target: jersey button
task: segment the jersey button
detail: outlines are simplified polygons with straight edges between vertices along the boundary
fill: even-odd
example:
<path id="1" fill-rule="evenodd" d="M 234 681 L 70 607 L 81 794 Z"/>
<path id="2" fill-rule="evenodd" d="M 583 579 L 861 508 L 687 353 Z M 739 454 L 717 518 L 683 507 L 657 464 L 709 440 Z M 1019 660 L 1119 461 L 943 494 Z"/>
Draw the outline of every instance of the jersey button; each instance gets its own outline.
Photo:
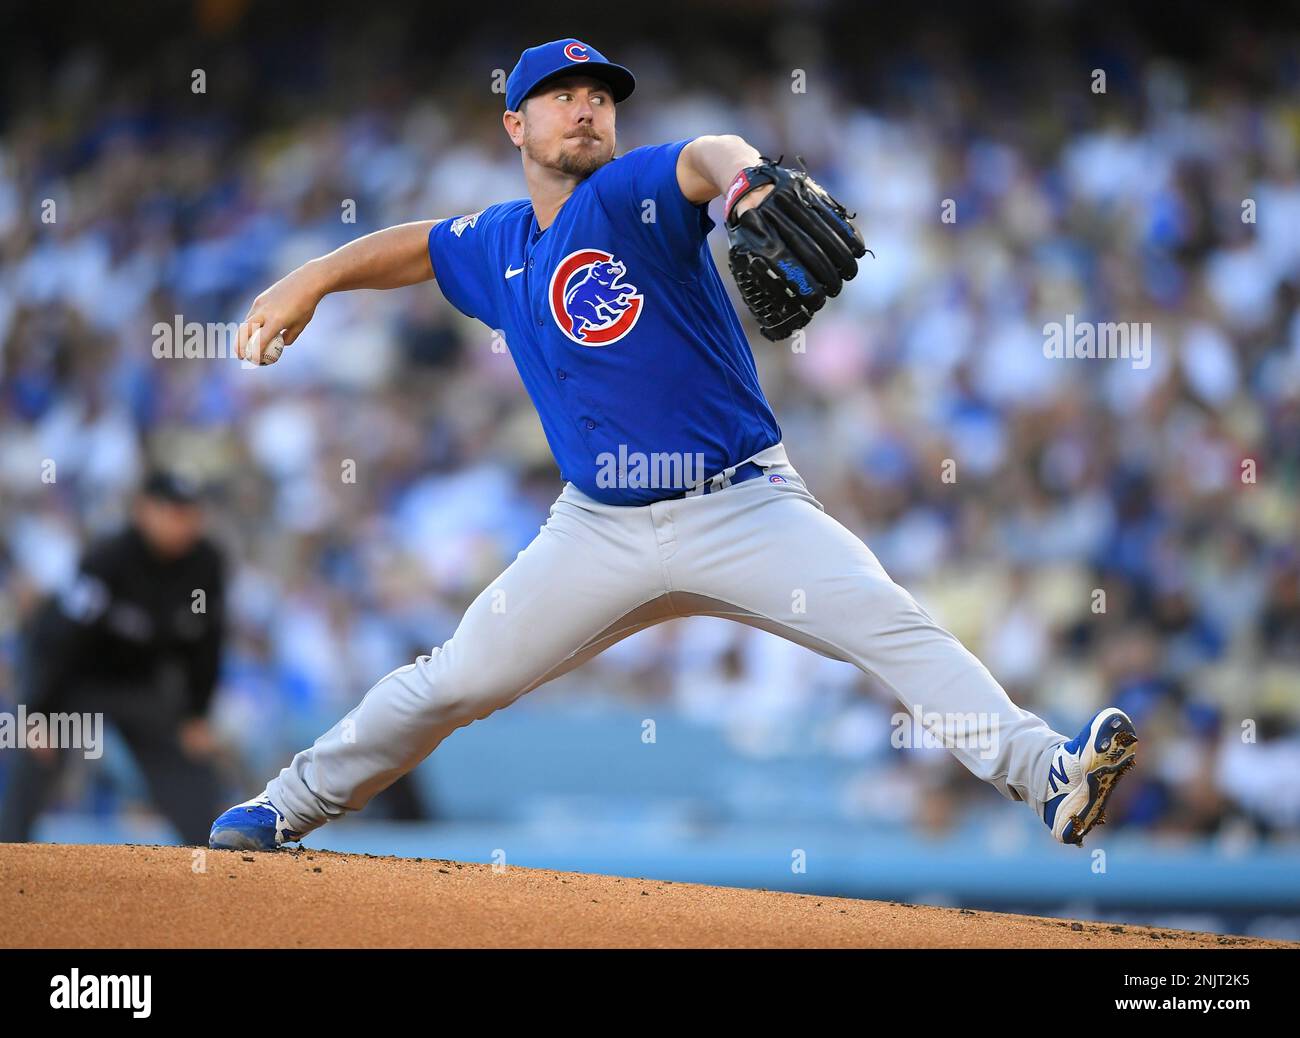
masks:
<path id="1" fill-rule="evenodd" d="M 557 369 L 557 377 L 561 380 L 567 379 L 567 372 L 562 369 Z"/>
<path id="2" fill-rule="evenodd" d="M 537 324 L 540 328 L 544 323 L 543 319 L 539 318 L 537 321 Z"/>
<path id="3" fill-rule="evenodd" d="M 592 430 L 596 428 L 596 423 L 589 419 L 586 423 L 586 427 L 588 430 Z"/>

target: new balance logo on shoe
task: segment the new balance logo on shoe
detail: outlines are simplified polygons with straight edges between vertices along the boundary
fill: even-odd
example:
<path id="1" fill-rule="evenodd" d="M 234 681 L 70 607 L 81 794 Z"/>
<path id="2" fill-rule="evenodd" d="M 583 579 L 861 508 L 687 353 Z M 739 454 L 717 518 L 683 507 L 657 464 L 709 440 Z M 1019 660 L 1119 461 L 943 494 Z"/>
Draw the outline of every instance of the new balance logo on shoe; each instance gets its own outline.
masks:
<path id="1" fill-rule="evenodd" d="M 1065 762 L 1063 758 L 1058 758 L 1052 765 L 1049 774 L 1049 781 L 1053 795 L 1059 791 L 1058 780 L 1061 785 L 1068 784 L 1068 778 L 1065 767 Z M 1060 770 L 1057 771 L 1058 765 Z"/>

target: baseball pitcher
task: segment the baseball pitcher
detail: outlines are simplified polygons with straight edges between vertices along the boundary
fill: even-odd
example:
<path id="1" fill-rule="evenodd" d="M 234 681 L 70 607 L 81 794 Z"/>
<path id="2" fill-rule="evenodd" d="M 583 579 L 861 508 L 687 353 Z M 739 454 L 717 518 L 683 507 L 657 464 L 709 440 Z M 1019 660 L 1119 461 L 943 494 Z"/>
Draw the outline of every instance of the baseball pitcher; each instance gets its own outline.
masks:
<path id="1" fill-rule="evenodd" d="M 260 795 L 221 814 L 209 833 L 212 848 L 272 850 L 364 805 L 427 757 L 447 736 L 586 661 L 625 637 L 670 618 L 698 614 L 724 617 L 766 630 L 874 675 L 974 773 L 1009 799 L 1027 802 L 1061 843 L 1077 844 L 1099 822 L 1117 779 L 1133 765 L 1137 734 L 1119 709 L 1103 709 L 1071 740 L 1013 702 L 987 669 L 886 574 L 871 550 L 823 509 L 787 456 L 780 429 L 759 383 L 751 351 L 708 248 L 709 201 L 723 194 L 731 274 L 766 338 L 781 340 L 805 325 L 855 274 L 866 249 L 849 213 L 806 172 L 768 160 L 737 135 L 698 137 L 616 154 L 615 112 L 635 88 L 633 75 L 582 41 L 567 38 L 525 50 L 507 82 L 503 128 L 520 153 L 529 196 L 451 219 L 410 223 L 367 235 L 292 272 L 256 298 L 238 334 L 241 357 L 269 364 L 303 331 L 324 295 L 345 290 L 398 288 L 434 279 L 455 308 L 502 332 L 561 471 L 564 487 L 533 543 L 472 603 L 449 641 L 379 679 L 347 716 L 294 758 Z"/>

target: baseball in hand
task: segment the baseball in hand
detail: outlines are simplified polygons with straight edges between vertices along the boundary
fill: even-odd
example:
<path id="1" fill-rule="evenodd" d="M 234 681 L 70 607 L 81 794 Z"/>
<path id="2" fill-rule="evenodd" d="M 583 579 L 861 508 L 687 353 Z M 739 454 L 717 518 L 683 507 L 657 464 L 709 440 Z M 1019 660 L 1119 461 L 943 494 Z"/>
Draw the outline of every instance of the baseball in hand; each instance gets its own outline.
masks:
<path id="1" fill-rule="evenodd" d="M 273 364 L 280 358 L 284 348 L 282 333 L 277 333 L 263 349 L 261 345 L 262 328 L 258 326 L 253 332 L 246 343 L 244 359 L 261 366 Z"/>

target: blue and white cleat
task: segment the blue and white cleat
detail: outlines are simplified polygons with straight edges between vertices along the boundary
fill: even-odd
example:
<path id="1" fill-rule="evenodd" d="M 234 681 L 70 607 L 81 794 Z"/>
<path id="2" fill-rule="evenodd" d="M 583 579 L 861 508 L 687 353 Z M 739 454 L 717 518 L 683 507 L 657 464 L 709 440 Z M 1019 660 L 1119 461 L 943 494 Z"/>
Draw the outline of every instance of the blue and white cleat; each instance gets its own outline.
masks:
<path id="1" fill-rule="evenodd" d="M 227 810 L 216 819 L 210 832 L 209 845 L 212 849 L 267 851 L 278 850 L 285 842 L 296 842 L 302 839 L 302 835 L 289 828 L 286 819 L 265 793 Z"/>
<path id="2" fill-rule="evenodd" d="M 1043 819 L 1060 843 L 1079 845 L 1092 828 L 1105 822 L 1104 809 L 1118 779 L 1135 765 L 1137 736 L 1130 718 L 1118 708 L 1108 708 L 1099 712 L 1083 729 L 1077 737 L 1057 748 L 1048 777 L 1049 792 L 1044 804 Z"/>

